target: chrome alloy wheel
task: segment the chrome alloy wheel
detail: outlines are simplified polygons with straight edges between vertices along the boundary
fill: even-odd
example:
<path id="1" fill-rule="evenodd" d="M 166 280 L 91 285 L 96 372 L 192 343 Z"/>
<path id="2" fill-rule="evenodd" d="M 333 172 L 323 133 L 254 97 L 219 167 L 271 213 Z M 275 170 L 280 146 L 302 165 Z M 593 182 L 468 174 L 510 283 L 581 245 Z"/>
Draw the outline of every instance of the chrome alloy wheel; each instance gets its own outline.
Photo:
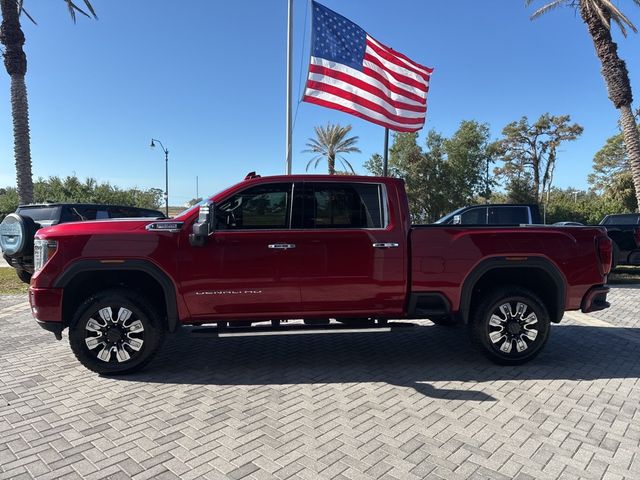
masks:
<path id="1" fill-rule="evenodd" d="M 506 354 L 512 354 L 514 347 L 517 353 L 521 353 L 527 350 L 535 341 L 539 334 L 538 325 L 538 318 L 536 314 L 530 306 L 522 302 L 508 302 L 499 305 L 492 313 L 488 324 L 489 332 L 489 338 L 494 348 L 495 348 Z"/>
<path id="2" fill-rule="evenodd" d="M 134 316 L 132 311 L 124 307 L 103 307 L 90 317 L 85 326 L 85 343 L 88 349 L 100 360 L 104 362 L 125 362 L 129 360 L 144 346 L 144 327 L 142 321 Z"/>

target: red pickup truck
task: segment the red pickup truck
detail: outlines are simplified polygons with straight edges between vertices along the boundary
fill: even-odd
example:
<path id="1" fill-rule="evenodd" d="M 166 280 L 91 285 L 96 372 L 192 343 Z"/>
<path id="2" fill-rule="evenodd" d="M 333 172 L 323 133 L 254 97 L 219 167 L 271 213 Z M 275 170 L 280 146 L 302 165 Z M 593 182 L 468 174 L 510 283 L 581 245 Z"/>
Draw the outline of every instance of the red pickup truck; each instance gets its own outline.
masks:
<path id="1" fill-rule="evenodd" d="M 387 331 L 409 325 L 397 319 L 431 319 L 435 324 L 468 323 L 473 341 L 490 359 L 503 364 L 520 364 L 536 356 L 549 338 L 550 323 L 562 320 L 564 310 L 592 311 L 608 307 L 606 282 L 612 259 L 612 244 L 602 227 L 480 226 L 431 225 L 411 226 L 403 181 L 391 178 L 304 175 L 261 177 L 250 173 L 246 179 L 172 219 L 109 220 L 58 225 L 39 230 L 34 241 L 35 272 L 28 292 L 33 314 L 41 326 L 60 337 L 68 326 L 71 348 L 81 363 L 95 372 L 111 374 L 135 371 L 148 362 L 161 345 L 164 335 L 183 325 L 213 324 L 218 336 L 290 333 Z"/>

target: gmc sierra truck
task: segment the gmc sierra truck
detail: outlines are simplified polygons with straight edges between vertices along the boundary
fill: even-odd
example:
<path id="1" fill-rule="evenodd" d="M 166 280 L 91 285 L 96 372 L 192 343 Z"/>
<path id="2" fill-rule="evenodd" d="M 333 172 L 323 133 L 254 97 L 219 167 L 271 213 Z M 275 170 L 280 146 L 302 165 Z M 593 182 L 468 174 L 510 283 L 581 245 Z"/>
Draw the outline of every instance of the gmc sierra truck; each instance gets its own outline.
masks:
<path id="1" fill-rule="evenodd" d="M 612 244 L 603 227 L 587 227 L 411 225 L 403 181 L 379 177 L 303 175 L 260 177 L 252 173 L 246 179 L 171 219 L 111 220 L 62 224 L 39 230 L 34 241 L 34 273 L 28 293 L 33 314 L 40 325 L 60 339 L 63 329 L 69 328 L 70 345 L 80 363 L 100 374 L 126 373 L 139 369 L 153 357 L 166 335 L 184 325 L 206 325 L 218 336 L 345 332 L 391 331 L 412 325 L 407 319 L 430 319 L 440 326 L 457 322 L 468 324 L 473 342 L 491 359 L 502 364 L 520 364 L 536 356 L 548 340 L 551 323 L 561 322 L 564 310 L 592 311 L 608 307 L 606 283 L 612 260 Z"/>

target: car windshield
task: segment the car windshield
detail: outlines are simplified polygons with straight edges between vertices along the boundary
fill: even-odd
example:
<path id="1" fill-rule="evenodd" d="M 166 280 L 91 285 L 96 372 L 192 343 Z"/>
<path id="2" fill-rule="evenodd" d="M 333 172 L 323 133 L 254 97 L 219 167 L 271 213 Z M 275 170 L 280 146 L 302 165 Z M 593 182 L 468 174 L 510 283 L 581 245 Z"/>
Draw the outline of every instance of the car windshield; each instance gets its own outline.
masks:
<path id="1" fill-rule="evenodd" d="M 452 222 L 453 216 L 454 216 L 466 208 L 465 206 L 447 214 L 436 221 L 435 220 L 434 224 L 447 224 Z"/>
<path id="2" fill-rule="evenodd" d="M 610 215 L 604 218 L 601 224 L 604 225 L 632 225 L 640 223 L 640 215 L 636 214 L 618 214 L 616 215 Z"/>

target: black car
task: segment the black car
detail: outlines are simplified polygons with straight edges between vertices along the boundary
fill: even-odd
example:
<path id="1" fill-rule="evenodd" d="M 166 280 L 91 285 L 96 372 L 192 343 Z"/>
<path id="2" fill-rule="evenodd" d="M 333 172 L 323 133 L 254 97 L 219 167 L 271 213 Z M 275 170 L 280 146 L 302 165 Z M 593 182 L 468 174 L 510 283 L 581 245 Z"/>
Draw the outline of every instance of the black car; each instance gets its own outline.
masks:
<path id="1" fill-rule="evenodd" d="M 614 214 L 605 216 L 600 225 L 605 227 L 608 235 L 613 240 L 613 263 L 614 267 L 618 265 L 640 265 L 640 214 L 636 213 L 626 213 L 624 214 Z"/>
<path id="2" fill-rule="evenodd" d="M 166 218 L 162 212 L 150 209 L 118 205 L 111 205 L 80 203 L 45 203 L 43 204 L 31 204 L 19 206 L 15 213 L 7 215 L 0 225 L 0 245 L 4 257 L 8 264 L 15 268 L 17 274 L 22 281 L 29 284 L 33 271 L 33 238 L 37 229 L 62 223 L 115 218 L 138 218 L 142 217 L 157 218 Z"/>
<path id="3" fill-rule="evenodd" d="M 474 205 L 461 208 L 446 215 L 435 222 L 436 224 L 465 225 L 508 225 L 531 224 L 541 224 L 542 222 L 538 205 L 532 204 L 486 204 L 484 205 Z"/>

